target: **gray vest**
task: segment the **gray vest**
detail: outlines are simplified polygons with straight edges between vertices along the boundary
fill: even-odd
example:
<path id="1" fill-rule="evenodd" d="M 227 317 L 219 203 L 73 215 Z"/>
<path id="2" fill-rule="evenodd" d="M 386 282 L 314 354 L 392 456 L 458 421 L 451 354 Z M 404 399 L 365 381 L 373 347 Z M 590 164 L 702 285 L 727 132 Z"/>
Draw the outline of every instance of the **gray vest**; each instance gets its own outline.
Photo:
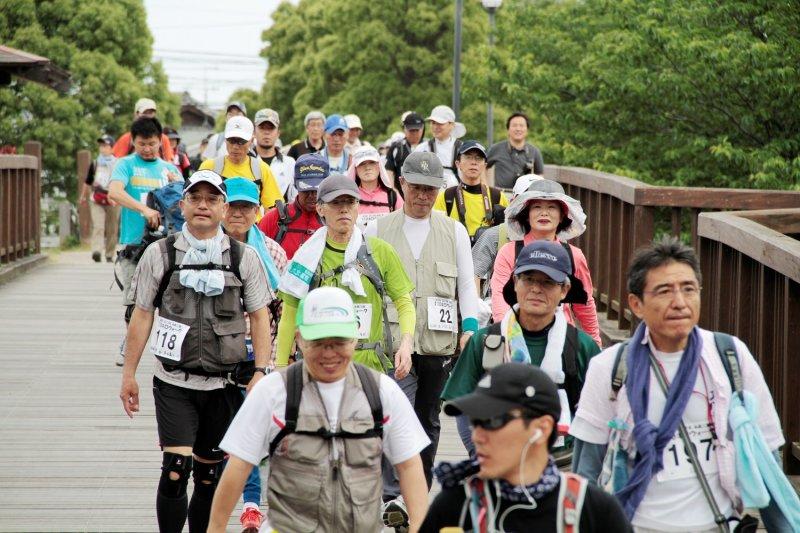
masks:
<path id="1" fill-rule="evenodd" d="M 269 521 L 276 531 L 311 532 L 365 532 L 380 531 L 382 482 L 381 473 L 382 441 L 380 437 L 327 439 L 314 435 L 290 433 L 281 440 L 270 459 L 268 490 Z M 369 404 L 353 364 L 348 367 L 338 418 L 339 428 L 331 428 L 318 387 L 303 367 L 303 389 L 297 420 L 297 431 L 344 431 L 360 435 L 374 428 L 374 422 Z M 285 368 L 279 371 L 286 384 L 287 375 Z"/>
<path id="2" fill-rule="evenodd" d="M 190 326 L 181 346 L 181 358 L 179 362 L 167 358 L 157 357 L 167 369 L 196 370 L 203 372 L 225 372 L 233 370 L 236 364 L 248 358 L 245 343 L 246 325 L 242 300 L 242 283 L 233 272 L 224 271 L 225 284 L 222 294 L 210 297 L 181 285 L 179 277 L 180 271 L 176 270 L 171 274 L 159 307 L 159 316 L 169 320 Z M 165 268 L 165 275 L 168 275 L 169 263 L 167 245 L 167 239 L 161 239 L 157 244 L 164 260 Z M 222 252 L 222 265 L 231 265 L 230 247 Z M 186 252 L 175 249 L 175 264 L 179 266 Z M 231 246 L 243 246 L 238 243 L 229 241 Z"/>
<path id="3" fill-rule="evenodd" d="M 433 211 L 430 217 L 430 231 L 423 246 L 419 260 L 415 260 L 403 231 L 404 215 L 403 211 L 396 211 L 377 220 L 377 236 L 391 244 L 400 258 L 408 275 L 415 287 L 412 295 L 416 310 L 416 322 L 413 353 L 432 355 L 453 355 L 457 345 L 458 315 L 456 305 L 449 314 L 449 318 L 454 326 L 454 331 L 429 330 L 428 321 L 429 298 L 456 299 L 458 267 L 457 268 L 455 221 L 441 213 Z M 399 324 L 397 324 L 397 312 L 392 305 L 388 316 L 392 324 L 394 338 L 399 340 Z"/>

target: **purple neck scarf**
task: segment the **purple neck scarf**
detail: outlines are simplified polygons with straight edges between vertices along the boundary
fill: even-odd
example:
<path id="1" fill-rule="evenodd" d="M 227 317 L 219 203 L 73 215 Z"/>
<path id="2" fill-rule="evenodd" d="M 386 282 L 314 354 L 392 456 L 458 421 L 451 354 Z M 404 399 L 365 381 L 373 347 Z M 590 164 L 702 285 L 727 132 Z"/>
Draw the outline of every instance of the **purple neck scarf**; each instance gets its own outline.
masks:
<path id="1" fill-rule="evenodd" d="M 637 450 L 634 466 L 627 483 L 616 495 L 620 501 L 629 519 L 632 519 L 638 506 L 641 502 L 652 477 L 663 469 L 663 450 L 675 434 L 687 405 L 695 384 L 702 350 L 702 340 L 695 326 L 691 332 L 676 374 L 668 389 L 665 410 L 660 424 L 657 428 L 647 417 L 650 385 L 650 352 L 648 344 L 642 344 L 645 333 L 645 324 L 640 322 L 630 342 L 627 359 L 628 372 L 625 384 L 634 422 L 632 434 Z"/>

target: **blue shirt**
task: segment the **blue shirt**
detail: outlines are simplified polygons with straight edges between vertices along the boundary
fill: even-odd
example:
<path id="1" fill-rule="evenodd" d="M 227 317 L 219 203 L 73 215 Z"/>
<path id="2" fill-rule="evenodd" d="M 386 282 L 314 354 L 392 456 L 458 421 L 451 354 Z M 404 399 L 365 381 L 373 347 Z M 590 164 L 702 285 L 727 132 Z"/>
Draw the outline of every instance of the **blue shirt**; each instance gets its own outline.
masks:
<path id="1" fill-rule="evenodd" d="M 118 160 L 112 172 L 111 181 L 121 181 L 125 186 L 125 192 L 136 200 L 146 204 L 146 197 L 148 192 L 164 186 L 169 182 L 168 173 L 181 174 L 175 166 L 159 158 L 148 162 L 135 153 Z M 124 245 L 133 244 L 140 244 L 145 230 L 146 221 L 144 217 L 137 211 L 123 207 L 121 211 L 120 226 L 120 244 Z"/>

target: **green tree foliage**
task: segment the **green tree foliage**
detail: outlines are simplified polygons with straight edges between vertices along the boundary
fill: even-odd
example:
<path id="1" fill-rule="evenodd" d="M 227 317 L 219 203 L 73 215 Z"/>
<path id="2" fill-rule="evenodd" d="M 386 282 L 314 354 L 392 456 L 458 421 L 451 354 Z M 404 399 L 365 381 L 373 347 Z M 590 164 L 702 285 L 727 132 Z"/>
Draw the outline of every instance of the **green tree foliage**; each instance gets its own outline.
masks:
<path id="1" fill-rule="evenodd" d="M 543 149 L 546 162 L 600 169 L 662 184 L 800 189 L 800 3 L 764 0 L 600 0 L 592 2 L 577 0 L 507 0 L 498 12 L 498 38 L 494 54 L 477 54 L 485 59 L 469 65 L 470 95 L 477 99 L 493 98 L 503 109 L 525 109 L 532 115 L 532 137 Z"/>
<path id="2" fill-rule="evenodd" d="M 437 104 L 451 104 L 454 4 L 451 0 L 398 1 L 394 0 L 353 0 L 346 2 L 331 0 L 301 0 L 295 5 L 284 1 L 271 16 L 275 23 L 262 34 L 267 44 L 262 55 L 270 62 L 262 97 L 266 106 L 276 109 L 281 116 L 284 143 L 304 136 L 303 118 L 309 110 L 320 109 L 326 113 L 354 113 L 360 116 L 367 138 L 379 140 L 400 127 L 399 117 L 404 111 L 413 109 L 425 115 Z M 466 1 L 464 10 L 463 49 L 466 58 L 473 44 L 485 40 L 486 16 L 478 2 Z"/>
<path id="3" fill-rule="evenodd" d="M 132 120 L 135 100 L 146 95 L 159 103 L 159 116 L 164 124 L 179 125 L 180 98 L 167 91 L 167 80 L 160 63 L 151 62 L 152 39 L 147 24 L 142 0 L 55 0 L 46 2 L 30 0 L 2 0 L 0 12 L 0 43 L 46 57 L 71 74 L 73 89 L 65 95 L 41 85 L 14 79 L 9 87 L 0 87 L 0 144 L 20 145 L 29 139 L 43 142 L 44 193 L 68 196 L 74 201 L 78 182 L 75 172 L 75 155 L 77 150 L 87 148 L 94 150 L 97 137 L 104 132 L 117 136 L 127 130 Z"/>

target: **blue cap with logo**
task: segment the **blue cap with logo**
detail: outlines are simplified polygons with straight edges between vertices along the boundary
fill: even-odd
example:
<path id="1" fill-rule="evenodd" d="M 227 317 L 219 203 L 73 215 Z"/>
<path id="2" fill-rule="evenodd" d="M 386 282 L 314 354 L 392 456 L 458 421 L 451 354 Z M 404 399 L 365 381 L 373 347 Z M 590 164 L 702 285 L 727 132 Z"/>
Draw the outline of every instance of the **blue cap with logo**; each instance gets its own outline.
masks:
<path id="1" fill-rule="evenodd" d="M 560 243 L 553 241 L 535 241 L 523 247 L 516 260 L 514 271 L 515 276 L 530 271 L 540 271 L 558 283 L 563 283 L 572 271 L 570 257 Z"/>
<path id="2" fill-rule="evenodd" d="M 338 130 L 343 130 L 341 131 L 347 132 L 349 129 L 345 120 L 342 115 L 338 114 L 333 114 L 328 116 L 325 122 L 325 133 L 330 134 Z"/>
<path id="3" fill-rule="evenodd" d="M 318 153 L 302 154 L 295 163 L 294 176 L 295 187 L 299 192 L 312 191 L 317 190 L 320 184 L 329 174 L 329 165 L 326 159 Z"/>

